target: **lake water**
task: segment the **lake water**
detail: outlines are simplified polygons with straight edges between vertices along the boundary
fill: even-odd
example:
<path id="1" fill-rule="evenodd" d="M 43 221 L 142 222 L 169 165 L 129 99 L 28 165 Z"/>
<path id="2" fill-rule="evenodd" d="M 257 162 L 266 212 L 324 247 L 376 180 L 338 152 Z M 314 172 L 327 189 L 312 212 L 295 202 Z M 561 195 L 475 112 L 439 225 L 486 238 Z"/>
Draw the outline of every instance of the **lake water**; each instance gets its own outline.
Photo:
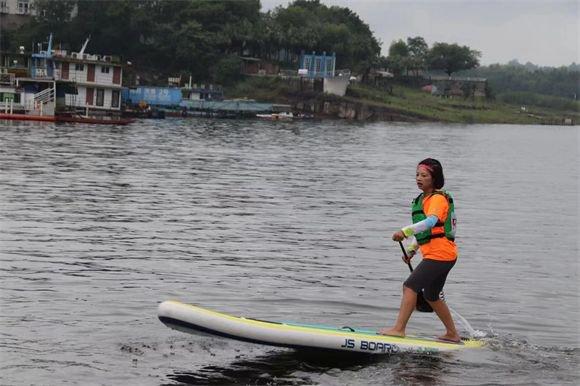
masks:
<path id="1" fill-rule="evenodd" d="M 579 129 L 575 127 L 372 123 L 360 124 L 337 121 L 272 122 L 221 120 L 143 120 L 125 127 L 0 122 L 0 384 L 5 385 L 37 385 L 298 384 L 349 385 L 373 384 L 489 385 L 576 384 L 579 378 L 580 338 L 579 269 Z M 398 355 L 369 358 L 319 357 L 283 349 L 189 335 L 166 328 L 156 317 L 157 304 L 169 298 L 235 314 L 265 319 L 378 328 L 394 322 L 400 300 L 401 284 L 409 273 L 400 258 L 399 246 L 389 239 L 394 230 L 410 222 L 409 203 L 418 193 L 414 180 L 416 163 L 428 156 L 438 158 L 444 166 L 447 189 L 455 195 L 459 223 L 458 240 L 461 255 L 445 286 L 447 300 L 488 342 L 486 349 L 428 356 Z M 440 322 L 431 314 L 414 314 L 407 330 L 411 334 L 435 335 L 443 332 Z"/>

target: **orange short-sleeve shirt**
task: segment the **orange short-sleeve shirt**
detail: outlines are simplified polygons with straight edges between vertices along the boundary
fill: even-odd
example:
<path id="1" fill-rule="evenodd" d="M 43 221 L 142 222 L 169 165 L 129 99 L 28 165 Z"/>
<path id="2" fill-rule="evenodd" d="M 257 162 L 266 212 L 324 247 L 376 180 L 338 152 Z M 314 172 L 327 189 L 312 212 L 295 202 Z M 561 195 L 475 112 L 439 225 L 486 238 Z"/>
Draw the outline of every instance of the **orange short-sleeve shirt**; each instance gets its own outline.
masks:
<path id="1" fill-rule="evenodd" d="M 420 250 L 424 258 L 427 259 L 443 261 L 454 261 L 457 257 L 457 248 L 456 243 L 444 237 L 432 238 L 429 242 L 420 246 Z M 432 194 L 423 199 L 423 209 L 426 216 L 428 217 L 433 215 L 437 217 L 440 222 L 445 222 L 449 209 L 449 205 L 445 196 L 438 194 Z"/>

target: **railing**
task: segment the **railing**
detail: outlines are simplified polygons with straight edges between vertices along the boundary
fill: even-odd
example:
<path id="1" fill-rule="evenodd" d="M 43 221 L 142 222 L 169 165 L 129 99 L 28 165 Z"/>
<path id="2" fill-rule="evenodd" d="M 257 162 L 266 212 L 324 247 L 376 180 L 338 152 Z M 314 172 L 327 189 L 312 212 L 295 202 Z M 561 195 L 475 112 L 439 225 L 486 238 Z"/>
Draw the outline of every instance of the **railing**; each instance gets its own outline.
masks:
<path id="1" fill-rule="evenodd" d="M 25 107 L 22 104 L 13 102 L 12 100 L 7 100 L 9 101 L 0 101 L 0 112 L 9 114 L 8 113 L 12 114 L 14 110 L 21 110 Z"/>
<path id="2" fill-rule="evenodd" d="M 54 101 L 54 88 L 47 88 L 34 95 L 34 102 L 37 103 L 46 103 Z"/>

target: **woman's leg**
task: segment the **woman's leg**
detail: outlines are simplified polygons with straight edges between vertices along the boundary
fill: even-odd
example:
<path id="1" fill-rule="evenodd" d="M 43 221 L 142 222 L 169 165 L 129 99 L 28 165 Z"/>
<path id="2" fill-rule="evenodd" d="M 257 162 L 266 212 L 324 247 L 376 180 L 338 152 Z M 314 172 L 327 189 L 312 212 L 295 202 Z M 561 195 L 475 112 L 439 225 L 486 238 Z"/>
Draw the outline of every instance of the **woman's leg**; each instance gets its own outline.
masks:
<path id="1" fill-rule="evenodd" d="M 456 329 L 452 316 L 448 307 L 446 303 L 439 299 L 440 300 L 433 301 L 427 300 L 430 305 L 443 323 L 446 329 L 446 333 L 438 338 L 440 339 L 447 340 L 458 342 L 461 340 L 459 335 Z"/>
<path id="2" fill-rule="evenodd" d="M 399 312 L 395 325 L 391 328 L 387 328 L 379 330 L 379 334 L 385 335 L 398 336 L 404 337 L 405 335 L 406 326 L 413 311 L 415 307 L 417 299 L 417 293 L 409 287 L 403 286 L 403 294 L 401 302 L 401 306 Z"/>

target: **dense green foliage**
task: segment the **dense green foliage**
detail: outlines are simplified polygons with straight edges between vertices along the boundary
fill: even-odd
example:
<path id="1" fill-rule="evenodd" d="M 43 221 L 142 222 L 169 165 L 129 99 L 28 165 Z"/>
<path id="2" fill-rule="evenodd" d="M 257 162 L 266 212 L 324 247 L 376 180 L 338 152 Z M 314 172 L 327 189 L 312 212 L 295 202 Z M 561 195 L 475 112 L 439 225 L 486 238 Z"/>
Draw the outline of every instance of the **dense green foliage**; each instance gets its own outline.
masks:
<path id="1" fill-rule="evenodd" d="M 542 68 L 529 63 L 525 65 L 520 64 L 515 60 L 506 65 L 495 64 L 488 66 L 483 66 L 474 70 L 464 72 L 460 75 L 467 76 L 474 76 L 487 78 L 490 85 L 498 94 L 509 92 L 522 92 L 549 95 L 572 99 L 577 99 L 580 94 L 580 68 L 577 64 L 566 67 L 552 68 Z"/>
<path id="2" fill-rule="evenodd" d="M 261 12 L 260 0 L 109 0 L 97 1 L 75 0 L 34 0 L 39 15 L 17 31 L 3 31 L 0 35 L 0 49 L 16 51 L 19 46 L 30 47 L 33 42 L 45 42 L 51 32 L 54 37 L 54 47 L 77 52 L 87 37 L 92 37 L 86 52 L 119 56 L 132 63 L 132 68 L 149 82 L 164 84 L 167 76 L 185 75 L 186 80 L 191 74 L 196 82 L 210 81 L 225 85 L 233 85 L 239 82 L 241 57 L 249 56 L 277 62 L 283 68 L 297 68 L 297 61 L 301 51 L 336 52 L 338 68 L 350 68 L 355 74 L 365 74 L 371 67 L 387 67 L 401 79 L 419 77 L 426 71 L 444 71 L 451 75 L 479 77 L 488 79 L 488 95 L 495 95 L 499 101 L 521 105 L 533 105 L 565 110 L 578 110 L 577 97 L 580 93 L 580 65 L 557 68 L 541 68 L 529 63 L 522 65 L 514 61 L 506 65 L 494 65 L 478 67 L 479 52 L 458 44 L 436 43 L 430 48 L 420 36 L 395 41 L 390 45 L 388 57 L 380 57 L 380 45 L 367 24 L 348 8 L 321 4 L 319 0 L 297 0 L 266 13 Z"/>
<path id="3" fill-rule="evenodd" d="M 580 66 L 573 64 L 567 67 L 552 68 L 548 67 L 540 67 L 530 63 L 523 65 L 514 60 L 505 65 L 495 64 L 463 72 L 459 75 L 466 76 L 483 77 L 487 79 L 490 87 L 496 95 L 497 99 L 503 102 L 517 105 L 534 106 L 576 112 L 580 111 L 580 103 L 578 99 L 580 92 Z"/>
<path id="4" fill-rule="evenodd" d="M 318 0 L 297 0 L 285 7 L 279 7 L 271 12 L 262 14 L 260 0 L 193 0 L 171 1 L 140 0 L 94 1 L 69 0 L 36 0 L 39 16 L 16 32 L 4 35 L 2 48 L 15 49 L 21 45 L 29 47 L 32 41 L 46 41 L 49 34 L 53 33 L 56 46 L 77 51 L 87 37 L 92 36 L 86 52 L 121 56 L 132 63 L 138 71 L 161 75 L 192 74 L 195 80 L 235 81 L 232 71 L 237 62 L 234 56 L 254 56 L 281 62 L 282 67 L 295 67 L 301 51 L 335 52 L 337 56 L 337 68 L 350 68 L 356 71 L 365 71 L 379 57 L 380 45 L 366 24 L 348 8 L 322 5 Z M 78 12 L 73 18 L 69 16 L 76 5 Z"/>
<path id="5" fill-rule="evenodd" d="M 335 52 L 337 56 L 337 68 L 349 68 L 357 72 L 364 71 L 377 59 L 380 53 L 380 45 L 373 35 L 369 27 L 351 9 L 335 6 L 327 7 L 318 1 L 296 0 L 286 8 L 279 7 L 265 17 L 271 28 L 266 35 L 271 39 L 267 45 L 274 48 L 274 52 L 279 52 L 281 48 L 288 51 L 294 55 L 298 55 L 301 50 L 310 51 L 318 51 Z"/>
<path id="6" fill-rule="evenodd" d="M 466 46 L 460 46 L 457 44 L 439 43 L 435 43 L 432 48 L 428 51 L 426 61 L 429 69 L 442 70 L 449 75 L 458 71 L 474 68 L 480 64 L 478 58 L 482 55 L 477 51 L 473 50 Z"/>
<path id="7" fill-rule="evenodd" d="M 530 105 L 560 110 L 577 111 L 580 107 L 576 101 L 580 93 L 580 65 L 573 64 L 567 67 L 554 68 L 540 67 L 530 63 L 523 65 L 514 60 L 505 65 L 497 64 L 479 67 L 479 52 L 472 50 L 468 47 L 455 44 L 436 43 L 429 49 L 422 37 L 408 38 L 406 42 L 402 40 L 393 41 L 389 49 L 389 56 L 381 62 L 401 79 L 409 79 L 411 74 L 417 76 L 421 70 L 433 73 L 440 71 L 462 77 L 470 77 L 485 78 L 488 82 L 486 92 L 489 99 L 496 98 L 500 101 L 517 105 Z"/>
<path id="8" fill-rule="evenodd" d="M 407 42 L 400 39 L 393 42 L 389 48 L 389 54 L 386 60 L 386 64 L 391 71 L 396 75 L 408 75 L 411 73 L 418 75 L 420 71 L 429 70 L 439 70 L 445 72 L 450 76 L 454 73 L 463 70 L 475 68 L 479 65 L 480 52 L 473 50 L 466 46 L 460 46 L 456 44 L 440 43 L 435 43 L 432 48 L 429 48 L 423 37 L 419 37 L 407 38 Z"/>

